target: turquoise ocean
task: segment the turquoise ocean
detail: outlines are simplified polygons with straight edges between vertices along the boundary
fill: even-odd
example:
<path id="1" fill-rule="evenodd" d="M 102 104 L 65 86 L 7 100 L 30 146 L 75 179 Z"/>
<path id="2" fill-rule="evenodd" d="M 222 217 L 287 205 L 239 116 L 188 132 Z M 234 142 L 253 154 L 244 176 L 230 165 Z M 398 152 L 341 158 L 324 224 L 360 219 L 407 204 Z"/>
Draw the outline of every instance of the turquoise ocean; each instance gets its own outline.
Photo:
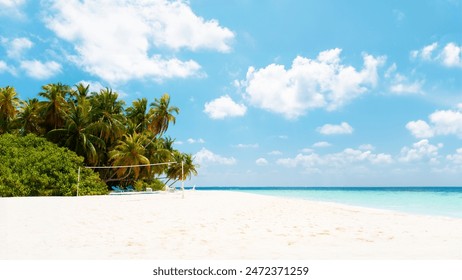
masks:
<path id="1" fill-rule="evenodd" d="M 462 187 L 197 187 L 196 190 L 215 190 L 234 191 L 291 198 L 340 203 L 349 205 L 396 211 L 415 214 L 441 216 L 455 218 L 462 218 Z"/>

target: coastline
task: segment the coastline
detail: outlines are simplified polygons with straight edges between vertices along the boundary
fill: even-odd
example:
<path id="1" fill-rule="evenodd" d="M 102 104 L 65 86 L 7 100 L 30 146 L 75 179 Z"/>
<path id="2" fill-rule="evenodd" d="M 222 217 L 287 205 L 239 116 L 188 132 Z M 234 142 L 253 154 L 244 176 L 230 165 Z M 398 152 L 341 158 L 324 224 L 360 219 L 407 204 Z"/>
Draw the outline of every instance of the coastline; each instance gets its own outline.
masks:
<path id="1" fill-rule="evenodd" d="M 4 249 L 0 251 L 0 259 L 164 259 L 198 260 L 209 259 L 219 260 L 234 259 L 312 259 L 333 260 L 337 259 L 360 260 L 372 259 L 381 260 L 462 260 L 462 241 L 460 237 L 462 230 L 462 219 L 417 215 L 325 202 L 293 199 L 227 191 L 186 191 L 184 200 L 181 192 L 165 194 L 77 197 L 44 197 L 0 198 L 1 221 L 0 232 L 6 239 L 2 242 Z"/>

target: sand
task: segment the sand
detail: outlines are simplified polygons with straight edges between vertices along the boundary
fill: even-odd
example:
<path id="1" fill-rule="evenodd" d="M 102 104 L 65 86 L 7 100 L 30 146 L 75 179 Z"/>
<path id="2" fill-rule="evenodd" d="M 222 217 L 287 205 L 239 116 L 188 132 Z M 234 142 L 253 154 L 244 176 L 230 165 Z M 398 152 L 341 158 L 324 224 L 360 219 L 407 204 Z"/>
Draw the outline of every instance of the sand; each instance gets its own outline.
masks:
<path id="1" fill-rule="evenodd" d="M 183 200 L 181 193 L 169 194 L 129 195 L 119 196 L 0 198 L 0 234 L 1 238 L 0 259 L 8 260 L 23 259 L 131 259 L 196 260 L 211 259 L 216 260 L 239 259 L 306 259 L 333 260 L 340 259 L 359 260 L 370 259 L 387 260 L 391 259 L 432 260 L 462 260 L 462 219 L 414 215 L 336 204 L 222 191 L 187 191 Z"/>

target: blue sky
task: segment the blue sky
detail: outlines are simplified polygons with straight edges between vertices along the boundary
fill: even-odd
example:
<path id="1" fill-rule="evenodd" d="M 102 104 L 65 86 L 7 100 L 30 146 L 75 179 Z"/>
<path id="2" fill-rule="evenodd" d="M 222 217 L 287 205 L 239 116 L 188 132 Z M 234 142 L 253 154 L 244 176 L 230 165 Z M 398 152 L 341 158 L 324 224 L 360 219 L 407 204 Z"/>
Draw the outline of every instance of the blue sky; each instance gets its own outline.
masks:
<path id="1" fill-rule="evenodd" d="M 36 96 L 43 84 L 58 82 L 74 85 L 79 82 L 91 83 L 93 91 L 109 85 L 129 104 L 135 99 L 145 96 L 150 102 L 167 91 L 171 96 L 171 102 L 182 109 L 169 133 L 176 141 L 177 148 L 195 155 L 195 161 L 200 165 L 199 175 L 187 183 L 199 185 L 293 185 L 300 186 L 413 185 L 462 185 L 462 0 L 374 1 L 229 0 L 225 1 L 103 0 L 86 1 L 64 0 L 0 0 L 0 86 L 14 86 L 22 99 Z"/>

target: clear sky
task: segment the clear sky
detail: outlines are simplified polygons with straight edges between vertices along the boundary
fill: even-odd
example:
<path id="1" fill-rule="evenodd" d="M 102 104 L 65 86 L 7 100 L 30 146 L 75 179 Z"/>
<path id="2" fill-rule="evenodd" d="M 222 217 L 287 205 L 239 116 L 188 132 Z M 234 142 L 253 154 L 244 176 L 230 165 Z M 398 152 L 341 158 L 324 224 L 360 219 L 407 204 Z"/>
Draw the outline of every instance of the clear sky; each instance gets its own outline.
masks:
<path id="1" fill-rule="evenodd" d="M 194 155 L 200 172 L 187 185 L 239 185 L 243 186 L 292 185 L 298 186 L 429 185 L 462 185 L 462 0 L 373 1 L 363 0 L 254 0 L 197 0 L 183 1 L 145 0 L 98 0 L 88 1 L 66 0 L 0 0 L 0 86 L 14 86 L 22 99 L 36 96 L 43 84 L 59 82 L 71 85 L 84 81 L 91 84 L 93 91 L 108 86 L 117 91 L 127 104 L 140 97 L 146 97 L 151 102 L 166 92 L 171 95 L 171 104 L 181 108 L 176 124 L 167 133 L 176 140 L 176 148 Z"/>

